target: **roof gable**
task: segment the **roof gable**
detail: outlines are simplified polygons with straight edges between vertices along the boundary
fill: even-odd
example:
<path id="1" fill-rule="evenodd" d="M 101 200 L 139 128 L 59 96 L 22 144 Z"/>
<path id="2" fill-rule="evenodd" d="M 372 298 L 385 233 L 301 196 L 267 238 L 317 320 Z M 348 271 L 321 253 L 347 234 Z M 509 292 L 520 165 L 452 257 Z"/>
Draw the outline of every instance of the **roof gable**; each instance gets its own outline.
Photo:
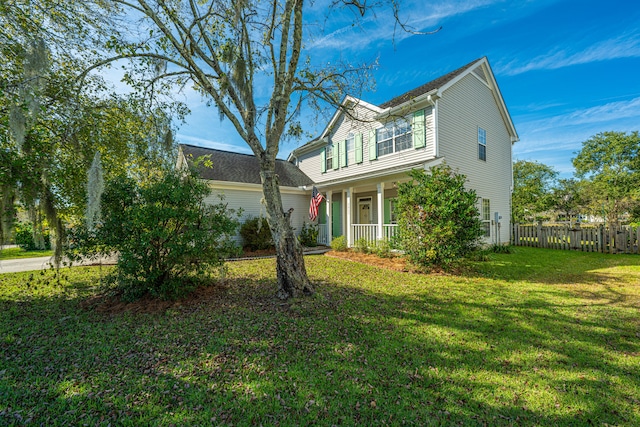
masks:
<path id="1" fill-rule="evenodd" d="M 384 109 L 396 107 L 417 97 L 437 89 L 441 88 L 469 69 L 481 59 L 477 59 L 451 72 L 433 80 L 394 98 L 380 105 L 380 107 Z"/>
<path id="2" fill-rule="evenodd" d="M 253 155 L 237 153 L 214 149 L 194 146 L 180 143 L 180 149 L 186 161 L 191 164 L 200 157 L 209 156 L 213 164 L 212 168 L 201 166 L 199 168 L 200 178 L 208 180 L 254 184 L 261 184 L 259 160 Z M 299 187 L 314 184 L 311 179 L 293 164 L 285 160 L 276 159 L 275 171 L 281 186 L 290 187 Z"/>

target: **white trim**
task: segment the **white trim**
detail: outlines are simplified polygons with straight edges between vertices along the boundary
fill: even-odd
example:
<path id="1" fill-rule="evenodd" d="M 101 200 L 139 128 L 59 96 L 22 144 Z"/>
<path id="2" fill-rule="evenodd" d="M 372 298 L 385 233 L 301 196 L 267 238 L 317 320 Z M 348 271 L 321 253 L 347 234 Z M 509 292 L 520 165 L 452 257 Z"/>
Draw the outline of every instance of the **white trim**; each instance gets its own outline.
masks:
<path id="1" fill-rule="evenodd" d="M 499 110 L 512 137 L 519 141 L 518 135 L 503 98 L 496 81 L 495 77 L 486 57 L 484 57 L 470 65 L 467 69 L 438 89 L 438 95 L 442 96 L 443 92 L 460 81 L 469 74 L 473 74 L 473 70 L 479 65 L 484 66 L 485 73 L 491 84 L 489 86 L 499 107 Z M 474 73 L 474 77 L 481 81 L 483 81 L 477 77 Z"/>
<path id="2" fill-rule="evenodd" d="M 379 113 L 383 111 L 381 108 L 367 102 L 351 96 L 347 94 L 340 104 L 341 107 L 348 109 L 350 108 L 355 110 L 355 107 L 360 106 L 364 107 L 374 112 Z M 342 108 L 337 107 L 335 112 L 332 118 L 327 125 L 321 134 L 320 138 L 324 138 L 328 136 L 333 127 L 335 123 L 344 112 Z M 353 104 L 352 106 L 348 106 L 347 104 Z"/>
<path id="3" fill-rule="evenodd" d="M 213 180 L 208 180 L 204 180 L 212 188 L 218 190 L 234 190 L 257 191 L 263 191 L 263 188 L 261 184 L 247 183 Z M 280 186 L 280 192 L 283 194 L 300 194 L 304 195 L 309 193 L 309 191 L 303 188 L 291 187 Z"/>
<path id="4" fill-rule="evenodd" d="M 477 75 L 475 71 L 478 67 L 476 67 L 470 74 L 477 78 L 478 80 L 488 88 L 491 90 L 493 90 L 493 88 L 484 80 L 479 76 Z"/>
<path id="5" fill-rule="evenodd" d="M 384 229 L 383 231 L 384 219 L 384 191 L 385 187 L 384 182 L 377 183 L 377 214 L 378 218 L 377 223 L 377 240 L 383 240 L 383 236 Z"/>
<path id="6" fill-rule="evenodd" d="M 353 192 L 353 187 L 349 187 L 346 191 L 346 217 L 347 221 L 346 228 L 347 246 L 350 247 L 353 245 L 351 233 L 352 216 L 353 214 L 352 210 L 352 206 L 351 200 Z"/>

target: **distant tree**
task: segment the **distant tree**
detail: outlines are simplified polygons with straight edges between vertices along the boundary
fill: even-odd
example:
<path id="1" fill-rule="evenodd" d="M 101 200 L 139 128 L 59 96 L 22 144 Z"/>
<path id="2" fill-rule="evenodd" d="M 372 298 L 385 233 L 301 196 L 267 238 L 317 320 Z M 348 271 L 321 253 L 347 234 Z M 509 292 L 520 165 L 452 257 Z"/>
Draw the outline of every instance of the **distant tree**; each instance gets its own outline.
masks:
<path id="1" fill-rule="evenodd" d="M 532 222 L 549 209 L 552 205 L 552 188 L 559 173 L 552 168 L 544 164 L 534 161 L 519 160 L 513 163 L 513 173 L 514 187 L 512 195 L 512 223 Z"/>
<path id="2" fill-rule="evenodd" d="M 484 234 L 479 216 L 476 192 L 465 188 L 466 176 L 456 173 L 447 165 L 431 168 L 429 172 L 422 170 L 412 170 L 409 175 L 413 180 L 399 185 L 397 200 L 398 222 L 401 244 L 410 259 L 414 264 L 425 267 L 436 266 L 448 266 L 458 259 L 472 252 L 478 245 L 480 237 Z"/>
<path id="3" fill-rule="evenodd" d="M 583 142 L 582 147 L 573 161 L 577 176 L 590 182 L 592 189 L 592 205 L 601 206 L 605 213 L 607 221 L 611 224 L 618 224 L 621 214 L 631 211 L 640 200 L 640 136 L 637 130 L 631 133 L 619 132 L 606 132 L 600 133 Z"/>
<path id="4" fill-rule="evenodd" d="M 552 190 L 551 207 L 566 218 L 572 226 L 573 220 L 586 208 L 588 197 L 584 183 L 575 179 L 559 179 Z"/>
<path id="5" fill-rule="evenodd" d="M 150 103 L 136 94 L 117 96 L 109 93 L 102 79 L 92 74 L 80 81 L 79 77 L 88 66 L 87 55 L 99 48 L 102 38 L 100 29 L 107 26 L 103 15 L 106 11 L 89 2 L 73 0 L 58 2 L 47 0 L 19 0 L 0 3 L 0 50 L 3 60 L 0 72 L 0 240 L 9 235 L 15 215 L 14 205 L 20 202 L 31 219 L 35 242 L 44 242 L 41 231 L 45 222 L 57 240 L 55 259 L 59 259 L 65 221 L 74 216 L 84 215 L 87 198 L 86 189 L 87 172 L 96 153 L 100 152 L 106 177 L 110 177 L 125 171 L 133 175 L 146 176 L 151 167 L 168 160 L 174 145 L 170 134 L 170 104 Z"/>

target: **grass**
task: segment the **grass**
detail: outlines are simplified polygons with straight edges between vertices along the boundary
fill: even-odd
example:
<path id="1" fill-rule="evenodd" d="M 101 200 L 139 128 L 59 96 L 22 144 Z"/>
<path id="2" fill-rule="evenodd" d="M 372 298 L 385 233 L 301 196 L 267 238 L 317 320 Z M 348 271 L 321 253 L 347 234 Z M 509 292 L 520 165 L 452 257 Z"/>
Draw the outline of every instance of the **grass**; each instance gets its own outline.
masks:
<path id="1" fill-rule="evenodd" d="M 176 305 L 161 314 L 107 315 L 81 307 L 94 293 L 102 270 L 87 267 L 64 270 L 62 279 L 50 273 L 0 274 L 0 425 L 102 425 L 480 425 L 640 425 L 640 257 L 514 247 L 513 254 L 492 254 L 490 261 L 476 264 L 470 274 L 458 276 L 401 273 L 323 256 L 306 257 L 307 269 L 318 290 L 316 296 L 284 303 L 275 299 L 274 259 L 230 263 L 226 287 L 197 304 Z"/>
<path id="2" fill-rule="evenodd" d="M 40 250 L 28 251 L 18 247 L 12 247 L 10 248 L 4 248 L 0 249 L 0 260 L 5 260 L 23 258 L 41 257 L 54 255 L 52 250 Z"/>

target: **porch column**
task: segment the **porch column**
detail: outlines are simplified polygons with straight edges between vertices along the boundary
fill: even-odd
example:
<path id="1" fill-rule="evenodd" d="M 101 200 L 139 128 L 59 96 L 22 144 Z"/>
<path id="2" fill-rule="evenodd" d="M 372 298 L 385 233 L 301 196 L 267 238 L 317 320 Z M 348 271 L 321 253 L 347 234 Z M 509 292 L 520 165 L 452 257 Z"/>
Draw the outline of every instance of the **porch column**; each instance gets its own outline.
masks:
<path id="1" fill-rule="evenodd" d="M 327 221 L 326 228 L 327 238 L 325 244 L 331 245 L 330 244 L 332 240 L 332 209 L 331 205 L 332 201 L 332 190 L 328 190 L 326 194 L 326 199 L 325 203 L 326 211 L 326 223 Z"/>
<path id="2" fill-rule="evenodd" d="M 346 191 L 346 228 L 347 246 L 350 247 L 352 246 L 352 208 L 351 203 L 353 187 L 349 187 Z"/>
<path id="3" fill-rule="evenodd" d="M 384 182 L 377 183 L 377 220 L 378 218 L 377 225 L 377 240 L 383 240 L 384 236 L 383 223 L 384 225 Z"/>

